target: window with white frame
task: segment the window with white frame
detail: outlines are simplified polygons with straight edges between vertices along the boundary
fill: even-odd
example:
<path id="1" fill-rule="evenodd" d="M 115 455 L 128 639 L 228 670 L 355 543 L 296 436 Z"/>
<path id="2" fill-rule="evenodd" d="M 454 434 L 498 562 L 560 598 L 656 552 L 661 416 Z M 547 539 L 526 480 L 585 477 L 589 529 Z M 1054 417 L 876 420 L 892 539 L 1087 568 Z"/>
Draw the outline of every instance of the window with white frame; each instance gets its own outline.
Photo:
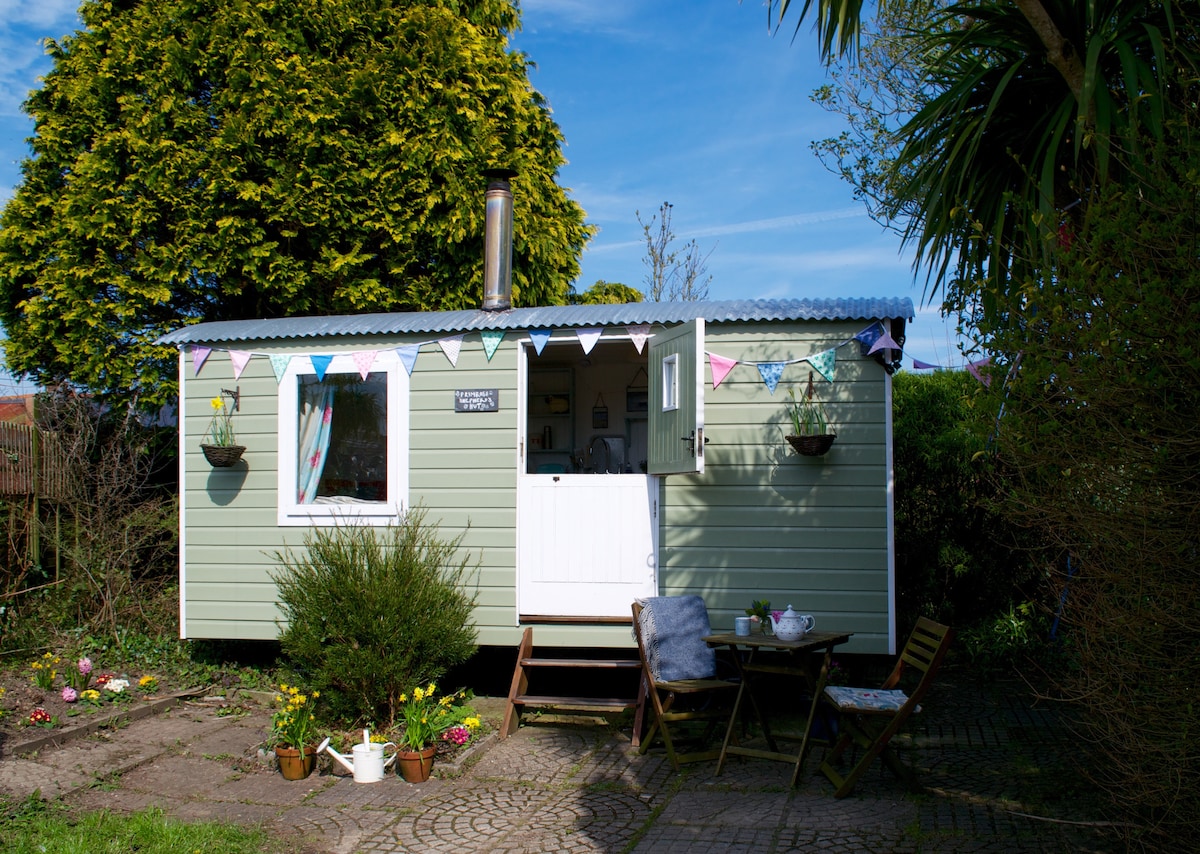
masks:
<path id="1" fill-rule="evenodd" d="M 679 377 L 678 364 L 678 354 L 672 354 L 663 358 L 662 365 L 662 411 L 673 411 L 679 409 L 679 398 L 678 381 Z"/>
<path id="2" fill-rule="evenodd" d="M 327 524 L 342 520 L 382 525 L 394 520 L 408 503 L 408 375 L 394 351 L 381 351 L 364 378 L 349 353 L 335 356 L 320 379 L 307 356 L 292 357 L 279 385 L 279 420 L 278 495 L 279 525 Z"/>

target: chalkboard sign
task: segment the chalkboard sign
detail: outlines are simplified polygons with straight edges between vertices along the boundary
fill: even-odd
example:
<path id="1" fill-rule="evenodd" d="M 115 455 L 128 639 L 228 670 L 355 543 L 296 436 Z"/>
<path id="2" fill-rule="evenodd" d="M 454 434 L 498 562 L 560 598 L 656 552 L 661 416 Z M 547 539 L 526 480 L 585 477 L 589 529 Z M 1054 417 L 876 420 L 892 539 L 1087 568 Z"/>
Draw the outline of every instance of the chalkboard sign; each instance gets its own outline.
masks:
<path id="1" fill-rule="evenodd" d="M 494 412 L 499 410 L 499 391 L 497 387 L 488 389 L 461 389 L 455 390 L 455 412 Z"/>

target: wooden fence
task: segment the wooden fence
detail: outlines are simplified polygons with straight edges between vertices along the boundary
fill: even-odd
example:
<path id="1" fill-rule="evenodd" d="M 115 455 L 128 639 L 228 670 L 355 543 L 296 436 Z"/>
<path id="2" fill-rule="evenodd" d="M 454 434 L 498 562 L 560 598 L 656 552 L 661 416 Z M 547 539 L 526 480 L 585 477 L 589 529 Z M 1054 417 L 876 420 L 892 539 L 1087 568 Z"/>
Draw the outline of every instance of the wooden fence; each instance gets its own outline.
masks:
<path id="1" fill-rule="evenodd" d="M 67 470 L 64 453 L 55 434 L 37 430 L 33 426 L 14 424 L 0 424 L 0 496 L 32 496 L 61 501 L 67 493 Z"/>

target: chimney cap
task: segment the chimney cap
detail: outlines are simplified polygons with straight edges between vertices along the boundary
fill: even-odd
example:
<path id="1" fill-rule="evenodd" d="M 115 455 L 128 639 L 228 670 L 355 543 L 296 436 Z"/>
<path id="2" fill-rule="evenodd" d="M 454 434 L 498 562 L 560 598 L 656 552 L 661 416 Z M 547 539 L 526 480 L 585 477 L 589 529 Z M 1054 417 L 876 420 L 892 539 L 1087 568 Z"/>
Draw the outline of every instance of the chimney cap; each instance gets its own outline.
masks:
<path id="1" fill-rule="evenodd" d="M 502 182 L 506 183 L 518 174 L 516 170 L 507 167 L 499 166 L 487 168 L 483 170 L 483 175 L 489 179 L 489 184 L 497 182 Z"/>

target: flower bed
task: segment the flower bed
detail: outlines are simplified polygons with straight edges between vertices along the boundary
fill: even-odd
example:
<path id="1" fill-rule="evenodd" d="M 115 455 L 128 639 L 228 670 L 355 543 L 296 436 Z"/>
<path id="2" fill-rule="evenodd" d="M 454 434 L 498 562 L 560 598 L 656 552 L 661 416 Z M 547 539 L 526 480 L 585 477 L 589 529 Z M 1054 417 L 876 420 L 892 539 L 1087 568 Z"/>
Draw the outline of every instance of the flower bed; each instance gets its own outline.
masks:
<path id="1" fill-rule="evenodd" d="M 166 685 L 156 674 L 130 674 L 102 668 L 85 657 L 74 660 L 50 652 L 34 659 L 24 667 L 12 667 L 0 672 L 0 741 L 6 753 L 14 752 L 14 745 L 38 739 L 50 732 L 77 727 L 124 709 L 130 709 L 170 692 L 175 686 Z"/>

